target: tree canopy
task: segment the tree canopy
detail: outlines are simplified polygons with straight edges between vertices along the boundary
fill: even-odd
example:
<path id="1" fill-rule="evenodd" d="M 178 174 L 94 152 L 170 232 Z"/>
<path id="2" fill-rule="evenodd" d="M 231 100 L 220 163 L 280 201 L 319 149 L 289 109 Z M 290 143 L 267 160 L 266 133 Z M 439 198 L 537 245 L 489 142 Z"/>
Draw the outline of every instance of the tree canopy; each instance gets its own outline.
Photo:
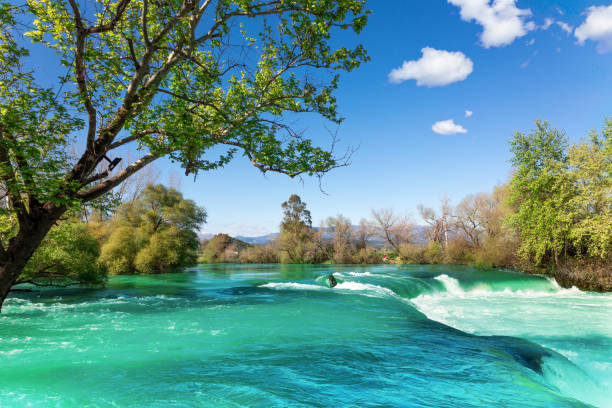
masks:
<path id="1" fill-rule="evenodd" d="M 601 135 L 593 133 L 589 141 L 574 144 L 570 146 L 565 134 L 551 127 L 545 122 L 537 121 L 535 130 L 528 134 L 516 133 L 511 143 L 512 161 L 515 173 L 510 183 L 510 202 L 516 210 L 509 217 L 509 224 L 519 232 L 521 240 L 519 252 L 523 257 L 532 259 L 536 264 L 551 262 L 558 265 L 560 257 L 587 257 L 605 259 L 612 255 L 612 190 L 611 167 L 612 157 L 610 147 L 612 136 L 612 122 L 608 120 Z"/>
<path id="2" fill-rule="evenodd" d="M 111 232 L 102 246 L 100 258 L 112 274 L 131 273 L 155 273 L 164 271 L 170 268 L 195 263 L 199 244 L 197 232 L 206 219 L 206 211 L 191 200 L 185 200 L 177 190 L 160 185 L 149 185 L 143 191 L 140 199 L 122 204 L 111 223 Z"/>
<path id="3" fill-rule="evenodd" d="M 284 173 L 292 177 L 302 174 L 320 175 L 347 162 L 335 154 L 333 141 L 330 148 L 319 147 L 292 126 L 294 114 L 313 113 L 333 122 L 341 122 L 334 95 L 341 71 L 351 71 L 369 58 L 361 45 L 349 48 L 332 39 L 341 30 L 362 31 L 368 16 L 363 0 L 159 0 L 71 0 L 65 1 L 29 0 L 22 6 L 0 2 L 0 186 L 6 198 L 2 210 L 2 246 L 0 250 L 0 298 L 1 302 L 48 231 L 67 209 L 95 200 L 156 159 L 165 156 L 180 164 L 188 175 L 224 166 L 238 154 L 243 154 L 258 170 Z M 34 42 L 55 51 L 64 73 L 50 88 L 36 86 L 36 72 L 27 71 L 23 62 L 29 51 L 16 40 L 17 25 L 31 25 L 26 35 Z M 125 147 L 132 146 L 142 152 L 139 159 L 120 167 L 116 166 Z M 68 154 L 72 142 L 83 142 L 84 148 L 75 154 Z"/>
<path id="4" fill-rule="evenodd" d="M 319 246 L 317 245 L 320 241 L 319 233 L 312 228 L 312 221 L 311 214 L 306 205 L 297 194 L 292 194 L 287 201 L 282 203 L 283 214 L 283 218 L 280 225 L 281 233 L 280 241 L 283 254 L 292 263 L 314 263 L 319 257 Z"/>

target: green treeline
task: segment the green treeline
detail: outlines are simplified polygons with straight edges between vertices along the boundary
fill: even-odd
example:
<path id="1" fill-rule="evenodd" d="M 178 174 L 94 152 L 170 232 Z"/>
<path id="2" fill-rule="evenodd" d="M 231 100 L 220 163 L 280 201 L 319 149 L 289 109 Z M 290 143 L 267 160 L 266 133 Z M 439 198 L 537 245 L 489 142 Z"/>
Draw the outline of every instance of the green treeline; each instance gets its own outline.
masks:
<path id="1" fill-rule="evenodd" d="M 508 183 L 496 187 L 493 192 L 470 195 L 454 206 L 444 199 L 438 208 L 418 207 L 420 222 L 416 223 L 391 209 L 373 210 L 370 219 L 362 219 L 357 226 L 341 215 L 329 218 L 318 228 L 313 228 L 311 214 L 299 196 L 293 195 L 282 205 L 283 213 L 280 237 L 264 246 L 251 246 L 216 237 L 202 246 L 214 262 L 235 262 L 256 263 L 261 262 L 362 264 L 387 262 L 419 264 L 471 264 L 481 266 L 513 268 L 525 271 L 552 274 L 563 284 L 574 284 L 589 289 L 612 290 L 612 120 L 608 120 L 600 134 L 593 132 L 587 141 L 571 144 L 564 133 L 549 126 L 547 122 L 537 121 L 535 130 L 527 134 L 516 132 L 511 141 L 513 174 Z"/>
<path id="2" fill-rule="evenodd" d="M 553 271 L 558 278 L 567 282 L 584 281 L 584 286 L 612 290 L 612 119 L 607 121 L 601 133 L 592 132 L 588 141 L 570 145 L 564 133 L 552 128 L 545 122 L 538 122 L 536 131 L 526 135 L 517 132 L 511 142 L 512 160 L 514 171 L 509 187 L 509 201 L 514 210 L 507 219 L 508 225 L 515 230 L 519 238 L 518 255 L 533 264 Z"/>
<path id="3" fill-rule="evenodd" d="M 319 228 L 313 228 L 309 211 L 299 196 L 294 194 L 282 205 L 284 214 L 279 237 L 264 245 L 250 245 L 220 233 L 210 240 L 202 242 L 203 253 L 207 254 L 199 259 L 203 262 L 276 263 L 295 263 L 376 264 L 385 262 L 419 264 L 475 264 L 485 266 L 509 267 L 519 263 L 517 255 L 518 241 L 516 235 L 503 221 L 511 212 L 507 203 L 508 186 L 499 186 L 492 194 L 484 193 L 466 197 L 457 207 L 451 207 L 447 200 L 443 201 L 440 210 L 419 206 L 419 212 L 426 226 L 416 225 L 408 218 L 390 209 L 374 210 L 370 219 L 362 219 L 357 226 L 342 215 L 327 218 Z"/>

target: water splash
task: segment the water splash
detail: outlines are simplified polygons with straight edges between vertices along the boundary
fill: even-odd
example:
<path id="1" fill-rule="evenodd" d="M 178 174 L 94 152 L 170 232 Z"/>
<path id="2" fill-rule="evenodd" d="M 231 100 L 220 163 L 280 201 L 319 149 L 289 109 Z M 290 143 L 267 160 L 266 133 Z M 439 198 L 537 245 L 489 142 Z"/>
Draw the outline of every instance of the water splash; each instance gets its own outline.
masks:
<path id="1" fill-rule="evenodd" d="M 566 394 L 601 407 L 612 407 L 612 373 L 606 369 L 612 362 L 612 326 L 609 321 L 612 310 L 612 295 L 584 292 L 574 287 L 568 289 L 560 287 L 554 279 L 546 279 L 547 285 L 536 290 L 525 288 L 521 283 L 519 290 L 510 283 L 502 289 L 495 290 L 483 283 L 478 283 L 468 289 L 463 288 L 458 280 L 442 273 L 433 279 L 442 283 L 443 290 L 417 296 L 410 301 L 430 319 L 440 322 L 466 332 L 481 335 L 494 335 L 513 336 L 528 339 L 560 353 L 565 358 L 546 358 L 543 367 L 543 373 L 550 383 Z M 596 343 L 608 342 L 609 346 L 601 346 Z"/>

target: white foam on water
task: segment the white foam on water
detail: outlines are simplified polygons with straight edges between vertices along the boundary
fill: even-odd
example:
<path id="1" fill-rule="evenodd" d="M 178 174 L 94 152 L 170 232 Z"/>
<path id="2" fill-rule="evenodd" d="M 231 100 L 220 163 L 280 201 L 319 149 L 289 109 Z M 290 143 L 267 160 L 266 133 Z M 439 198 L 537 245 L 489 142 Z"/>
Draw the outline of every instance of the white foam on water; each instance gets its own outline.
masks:
<path id="1" fill-rule="evenodd" d="M 144 305 L 158 304 L 164 302 L 180 300 L 181 298 L 164 295 L 155 295 L 153 296 L 121 296 L 114 298 L 103 298 L 92 301 L 86 301 L 75 303 L 62 303 L 63 297 L 57 297 L 53 298 L 53 302 L 33 302 L 27 299 L 11 298 L 7 299 L 4 305 L 4 315 L 15 313 L 36 311 L 49 312 L 68 312 L 91 308 L 99 310 L 99 306 L 108 306 L 134 303 Z"/>
<path id="2" fill-rule="evenodd" d="M 350 277 L 351 276 L 358 277 L 374 277 L 379 276 L 381 275 L 376 275 L 366 271 L 367 272 L 349 272 Z"/>
<path id="3" fill-rule="evenodd" d="M 442 283 L 446 289 L 447 293 L 454 295 L 462 295 L 466 292 L 461 288 L 457 279 L 452 278 L 445 274 L 443 274 L 434 278 Z"/>
<path id="4" fill-rule="evenodd" d="M 462 289 L 457 279 L 444 274 L 434 278 L 443 283 L 445 291 L 422 294 L 410 300 L 417 308 L 429 318 L 471 333 L 511 335 L 522 333 L 537 335 L 567 335 L 568 324 L 576 323 L 572 328 L 572 335 L 583 335 L 587 334 L 612 336 L 612 326 L 608 318 L 612 313 L 612 294 L 604 295 L 581 291 L 575 287 L 566 289 L 551 282 L 550 290 L 512 290 L 508 288 L 495 291 L 486 286 L 481 285 L 469 290 Z"/>
<path id="5" fill-rule="evenodd" d="M 610 393 L 604 386 L 593 379 L 579 367 L 566 360 L 558 358 L 544 356 L 542 359 L 542 373 L 549 383 L 553 385 L 560 390 L 566 395 L 601 408 L 607 408 L 612 407 L 612 401 L 610 398 Z"/>
<path id="6" fill-rule="evenodd" d="M 12 356 L 16 354 L 18 354 L 24 351 L 24 349 L 12 349 L 14 350 L 4 351 L 0 351 L 0 355 L 7 356 Z"/>
<path id="7" fill-rule="evenodd" d="M 563 288 L 553 279 L 549 279 L 550 285 L 546 288 L 513 290 L 509 287 L 496 291 L 483 284 L 467 290 L 462 287 L 458 280 L 443 274 L 434 278 L 443 284 L 445 290 L 420 295 L 410 300 L 413 305 L 430 319 L 469 333 L 480 335 L 499 335 L 520 337 L 557 351 L 577 366 L 586 378 L 593 379 L 593 384 L 577 384 L 578 372 L 562 374 L 566 367 L 557 361 L 546 361 L 545 374 L 552 384 L 563 390 L 567 394 L 600 407 L 612 407 L 612 372 L 606 370 L 612 363 L 612 294 L 600 294 L 582 291 L 576 288 Z M 601 401 L 609 401 L 606 405 Z"/>
<path id="8" fill-rule="evenodd" d="M 549 348 L 570 359 L 578 357 L 578 353 L 575 352 L 570 350 L 566 350 L 555 348 L 551 346 Z"/>
<path id="9" fill-rule="evenodd" d="M 319 285 L 307 284 L 291 282 L 277 282 L 273 283 L 268 283 L 259 286 L 263 287 L 280 290 L 324 290 L 328 288 Z"/>
<path id="10" fill-rule="evenodd" d="M 357 282 L 350 281 L 346 281 L 341 283 L 334 287 L 334 289 L 362 292 L 367 295 L 380 296 L 389 296 L 396 297 L 397 295 L 391 290 L 387 288 L 377 285 Z"/>
<path id="11" fill-rule="evenodd" d="M 319 291 L 331 291 L 345 293 L 358 292 L 366 296 L 377 297 L 382 297 L 387 296 L 398 297 L 393 291 L 387 288 L 377 285 L 352 281 L 344 281 L 339 283 L 333 288 L 325 286 L 319 285 L 301 283 L 291 282 L 277 282 L 260 285 L 260 287 L 265 287 L 278 290 L 296 290 Z"/>
<path id="12" fill-rule="evenodd" d="M 461 287 L 458 280 L 443 274 L 434 278 L 442 283 L 445 289 L 445 292 L 436 292 L 432 294 L 423 294 L 416 298 L 435 298 L 439 297 L 456 298 L 472 298 L 495 297 L 529 298 L 552 297 L 578 297 L 583 298 L 586 293 L 574 286 L 570 288 L 563 288 L 552 278 L 547 278 L 551 285 L 550 290 L 540 291 L 528 289 L 524 290 L 520 289 L 514 290 L 508 287 L 500 291 L 494 291 L 487 285 L 483 283 L 467 291 Z"/>
<path id="13" fill-rule="evenodd" d="M 393 277 L 391 276 L 386 274 L 378 273 L 372 273 L 368 271 L 364 272 L 346 272 L 346 274 L 343 272 L 334 272 L 333 276 L 343 277 L 341 278 L 352 277 L 364 277 L 385 278 Z"/>

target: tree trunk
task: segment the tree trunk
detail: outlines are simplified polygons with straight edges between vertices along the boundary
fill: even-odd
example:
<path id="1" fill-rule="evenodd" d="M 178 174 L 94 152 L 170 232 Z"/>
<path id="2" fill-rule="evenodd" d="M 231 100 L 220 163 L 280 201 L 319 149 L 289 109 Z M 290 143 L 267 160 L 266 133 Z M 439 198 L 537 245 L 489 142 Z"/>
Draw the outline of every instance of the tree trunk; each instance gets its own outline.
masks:
<path id="1" fill-rule="evenodd" d="M 55 207 L 50 210 L 46 210 L 41 208 L 37 211 L 31 211 L 27 218 L 25 225 L 20 226 L 19 234 L 11 239 L 9 244 L 5 251 L 0 255 L 0 313 L 3 304 L 8 294 L 22 272 L 28 261 L 39 246 L 50 229 L 66 210 L 64 207 Z M 38 214 L 34 216 L 31 214 Z"/>
<path id="2" fill-rule="evenodd" d="M 2 310 L 2 306 L 11 288 L 19 275 L 25 266 L 25 263 L 22 263 L 2 261 L 0 264 L 0 313 Z"/>

